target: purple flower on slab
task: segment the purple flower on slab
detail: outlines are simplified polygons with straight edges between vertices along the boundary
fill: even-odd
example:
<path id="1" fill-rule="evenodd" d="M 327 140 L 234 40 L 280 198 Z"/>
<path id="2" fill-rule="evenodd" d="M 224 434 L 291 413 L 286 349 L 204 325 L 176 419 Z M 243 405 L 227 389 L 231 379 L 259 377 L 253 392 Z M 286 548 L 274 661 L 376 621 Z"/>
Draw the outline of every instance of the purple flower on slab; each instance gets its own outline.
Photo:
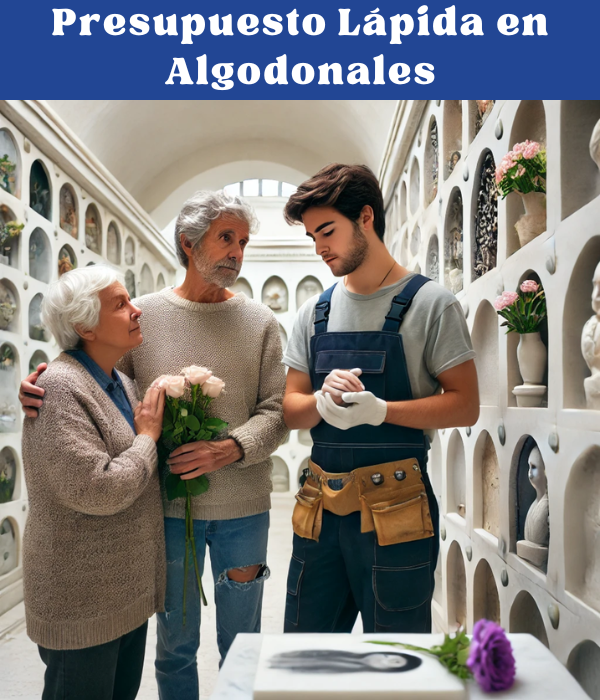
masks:
<path id="1" fill-rule="evenodd" d="M 467 666 L 484 692 L 502 691 L 511 687 L 514 681 L 515 673 L 515 662 L 511 645 L 502 627 L 491 621 L 483 619 L 477 622 L 474 627 L 469 656 L 467 662 Z"/>

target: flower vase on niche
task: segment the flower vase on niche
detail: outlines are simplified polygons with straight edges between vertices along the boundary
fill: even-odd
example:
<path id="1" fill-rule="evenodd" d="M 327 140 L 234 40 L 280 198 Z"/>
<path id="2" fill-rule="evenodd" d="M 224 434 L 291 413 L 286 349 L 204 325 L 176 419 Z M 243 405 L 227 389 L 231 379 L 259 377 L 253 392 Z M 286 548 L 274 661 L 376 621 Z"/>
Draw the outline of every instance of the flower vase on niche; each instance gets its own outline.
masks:
<path id="1" fill-rule="evenodd" d="M 519 368 L 523 381 L 522 385 L 514 387 L 513 392 L 516 398 L 518 407 L 537 407 L 541 405 L 546 391 L 546 386 L 542 384 L 547 362 L 547 350 L 540 336 L 539 328 L 546 316 L 545 292 L 535 280 L 525 280 L 520 287 L 521 294 L 508 291 L 496 299 L 494 305 L 499 315 L 506 319 L 501 325 L 507 327 L 507 333 L 514 332 L 519 333 L 520 337 L 517 353 Z"/>
<path id="2" fill-rule="evenodd" d="M 521 248 L 546 230 L 546 150 L 542 149 L 539 143 L 527 141 L 515 144 L 512 150 L 507 153 L 496 170 L 496 184 L 503 199 L 512 192 L 516 192 L 521 196 L 525 212 L 519 219 L 515 225 Z"/>
<path id="3" fill-rule="evenodd" d="M 517 405 L 521 407 L 533 407 L 540 406 L 546 391 L 546 386 L 542 384 L 547 362 L 547 350 L 538 332 L 521 333 L 517 351 L 517 357 L 520 373 L 523 380 L 523 384 L 514 388 L 513 393 L 517 400 Z"/>
<path id="4" fill-rule="evenodd" d="M 520 193 L 521 198 L 526 212 L 520 217 L 515 226 L 519 239 L 520 247 L 524 246 L 546 230 L 546 195 L 542 192 L 530 192 L 526 194 Z"/>

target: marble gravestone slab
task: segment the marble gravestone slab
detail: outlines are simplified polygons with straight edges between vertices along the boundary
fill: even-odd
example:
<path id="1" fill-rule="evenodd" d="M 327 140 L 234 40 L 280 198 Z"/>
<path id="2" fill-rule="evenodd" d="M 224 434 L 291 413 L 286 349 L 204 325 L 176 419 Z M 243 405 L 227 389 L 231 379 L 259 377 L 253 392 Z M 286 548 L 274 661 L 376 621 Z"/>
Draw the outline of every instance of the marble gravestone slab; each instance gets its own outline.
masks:
<path id="1" fill-rule="evenodd" d="M 551 652 L 539 640 L 528 634 L 509 633 L 508 637 L 513 647 L 516 661 L 516 678 L 512 688 L 501 693 L 485 694 L 473 680 L 466 686 L 468 700 L 513 700 L 589 700 L 588 696 L 569 672 Z M 264 639 L 276 640 L 271 646 L 283 651 L 284 635 L 238 634 L 231 647 L 219 674 L 211 700 L 252 700 L 256 687 L 257 668 Z M 441 643 L 444 636 L 440 634 L 354 634 L 354 641 L 373 639 L 400 641 L 426 647 Z M 289 635 L 289 637 L 304 637 L 311 648 L 334 648 L 334 642 L 343 635 Z M 290 689 L 301 690 L 301 697 L 317 698 L 290 681 L 279 697 L 291 697 L 287 694 Z M 359 646 L 377 650 L 389 648 L 364 644 Z M 371 698 L 372 690 L 364 697 Z M 396 688 L 394 697 L 400 697 Z M 277 694 L 270 694 L 273 700 Z"/>
<path id="2" fill-rule="evenodd" d="M 463 700 L 467 697 L 464 683 L 446 670 L 435 658 L 399 648 L 369 644 L 355 634 L 293 634 L 264 636 L 262 641 L 253 693 L 253 700 L 342 700 L 408 698 L 416 700 Z"/>

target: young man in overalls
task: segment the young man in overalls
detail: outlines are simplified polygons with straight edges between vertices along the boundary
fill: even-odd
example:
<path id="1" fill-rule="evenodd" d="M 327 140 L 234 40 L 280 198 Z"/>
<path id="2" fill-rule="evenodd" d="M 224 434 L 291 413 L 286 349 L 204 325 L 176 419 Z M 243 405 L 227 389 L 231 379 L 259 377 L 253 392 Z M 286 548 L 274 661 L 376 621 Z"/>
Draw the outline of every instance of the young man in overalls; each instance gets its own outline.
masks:
<path id="1" fill-rule="evenodd" d="M 430 632 L 434 574 L 439 548 L 438 506 L 426 470 L 428 444 L 434 429 L 474 425 L 480 412 L 474 354 L 462 309 L 452 293 L 421 275 L 411 273 L 395 261 L 383 243 L 385 223 L 382 194 L 374 174 L 367 167 L 333 164 L 303 183 L 285 206 L 287 222 L 303 224 L 318 253 L 341 282 L 301 306 L 283 361 L 289 367 L 284 405 L 285 422 L 291 429 L 311 429 L 313 448 L 294 511 L 294 541 L 287 588 L 285 630 L 289 632 L 350 632 L 360 611 L 364 632 Z"/>

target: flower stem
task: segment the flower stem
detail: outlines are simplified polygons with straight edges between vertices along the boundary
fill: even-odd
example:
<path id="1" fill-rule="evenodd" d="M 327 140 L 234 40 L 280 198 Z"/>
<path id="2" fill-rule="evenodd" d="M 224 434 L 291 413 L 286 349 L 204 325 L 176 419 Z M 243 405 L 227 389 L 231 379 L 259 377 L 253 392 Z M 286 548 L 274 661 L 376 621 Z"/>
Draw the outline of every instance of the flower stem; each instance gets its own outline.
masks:
<path id="1" fill-rule="evenodd" d="M 200 595 L 203 605 L 207 607 L 207 600 L 204 593 L 197 559 L 193 526 L 193 519 L 191 509 L 191 495 L 188 491 L 186 502 L 186 517 L 189 522 L 189 537 L 191 545 L 193 562 Z"/>
<path id="2" fill-rule="evenodd" d="M 189 493 L 186 500 L 185 523 L 185 547 L 184 570 L 183 595 L 183 624 L 185 627 L 186 621 L 186 604 L 187 582 L 188 563 L 189 547 L 189 536 L 188 513 L 188 503 L 190 498 Z"/>

